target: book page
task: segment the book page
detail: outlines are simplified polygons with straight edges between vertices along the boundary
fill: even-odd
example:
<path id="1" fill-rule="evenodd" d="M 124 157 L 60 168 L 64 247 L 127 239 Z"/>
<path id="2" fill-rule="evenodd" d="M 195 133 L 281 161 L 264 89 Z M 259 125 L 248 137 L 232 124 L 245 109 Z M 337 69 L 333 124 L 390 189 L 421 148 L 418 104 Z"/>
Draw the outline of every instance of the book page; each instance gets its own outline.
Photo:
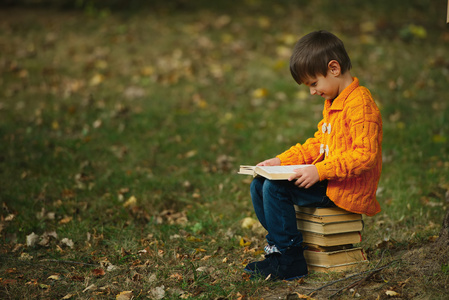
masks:
<path id="1" fill-rule="evenodd" d="M 241 165 L 239 170 L 238 174 L 249 175 L 254 175 L 254 172 L 255 166 L 243 165 Z"/>
<path id="2" fill-rule="evenodd" d="M 312 166 L 310 165 L 287 165 L 283 166 L 260 166 L 256 167 L 256 169 L 260 169 L 270 174 L 291 174 L 295 173 L 294 170 L 305 167 Z"/>
<path id="3" fill-rule="evenodd" d="M 238 174 L 249 175 L 255 176 L 260 175 L 269 179 L 273 179 L 284 180 L 288 179 L 291 175 L 295 174 L 294 170 L 300 168 L 306 167 L 311 165 L 297 165 L 275 166 L 259 166 L 241 165 L 239 169 Z"/>

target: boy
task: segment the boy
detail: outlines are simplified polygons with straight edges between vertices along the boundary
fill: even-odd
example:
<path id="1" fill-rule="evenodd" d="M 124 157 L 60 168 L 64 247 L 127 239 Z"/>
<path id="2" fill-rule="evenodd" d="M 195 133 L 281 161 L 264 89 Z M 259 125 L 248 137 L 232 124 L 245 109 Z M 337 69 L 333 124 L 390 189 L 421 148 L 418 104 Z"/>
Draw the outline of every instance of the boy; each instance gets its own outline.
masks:
<path id="1" fill-rule="evenodd" d="M 331 33 L 324 31 L 316 31 L 305 36 L 296 43 L 290 61 L 290 71 L 296 82 L 308 86 L 311 94 L 320 96 L 325 99 L 323 118 L 319 123 L 317 132 L 303 144 L 297 144 L 279 155 L 258 164 L 262 166 L 312 164 L 308 167 L 297 169 L 295 174 L 287 180 L 267 180 L 261 177 L 256 177 L 251 184 L 251 196 L 256 215 L 263 226 L 268 232 L 265 260 L 251 263 L 245 267 L 245 271 L 260 276 L 283 280 L 290 280 L 304 276 L 308 273 L 307 265 L 303 255 L 302 236 L 297 227 L 294 205 L 318 207 L 338 206 L 352 212 L 371 216 L 380 212 L 380 206 L 376 199 L 376 192 L 382 166 L 381 144 L 382 140 L 382 122 L 380 113 L 368 89 L 359 85 L 359 80 L 350 74 L 351 64 L 350 59 L 341 40 Z"/>

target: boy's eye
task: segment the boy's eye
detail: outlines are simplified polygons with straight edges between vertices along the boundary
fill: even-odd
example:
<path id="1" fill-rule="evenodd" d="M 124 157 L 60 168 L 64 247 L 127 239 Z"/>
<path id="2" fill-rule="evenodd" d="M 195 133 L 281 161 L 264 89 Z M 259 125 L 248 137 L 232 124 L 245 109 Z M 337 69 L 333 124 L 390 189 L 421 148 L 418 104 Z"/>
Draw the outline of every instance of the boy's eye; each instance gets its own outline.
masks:
<path id="1" fill-rule="evenodd" d="M 315 82 L 310 85 L 310 86 L 315 87 L 316 86 L 316 82 Z"/>

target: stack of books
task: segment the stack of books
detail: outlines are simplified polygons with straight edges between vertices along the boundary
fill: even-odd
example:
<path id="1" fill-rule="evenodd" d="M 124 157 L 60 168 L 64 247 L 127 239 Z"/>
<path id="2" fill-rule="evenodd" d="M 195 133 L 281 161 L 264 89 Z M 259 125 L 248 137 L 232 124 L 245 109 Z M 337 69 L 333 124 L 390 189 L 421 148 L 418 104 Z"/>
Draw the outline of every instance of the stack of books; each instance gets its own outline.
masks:
<path id="1" fill-rule="evenodd" d="M 320 272 L 328 272 L 343 271 L 369 263 L 362 248 L 353 245 L 361 242 L 361 232 L 363 228 L 362 215 L 349 212 L 337 207 L 327 208 L 321 208 L 303 207 L 295 206 L 298 228 L 301 232 L 303 236 L 303 242 L 307 249 L 303 252 L 308 265 L 309 270 Z"/>

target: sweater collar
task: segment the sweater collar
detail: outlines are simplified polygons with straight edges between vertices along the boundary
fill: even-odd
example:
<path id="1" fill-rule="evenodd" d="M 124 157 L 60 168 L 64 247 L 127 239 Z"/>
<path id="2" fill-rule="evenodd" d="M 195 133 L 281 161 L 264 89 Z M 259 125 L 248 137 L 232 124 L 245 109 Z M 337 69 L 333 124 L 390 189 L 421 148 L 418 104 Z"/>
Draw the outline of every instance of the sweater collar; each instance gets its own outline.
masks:
<path id="1" fill-rule="evenodd" d="M 326 100 L 326 106 L 330 107 L 331 110 L 342 110 L 344 105 L 344 103 L 348 96 L 359 86 L 359 82 L 358 78 L 354 77 L 353 78 L 353 82 L 342 91 L 333 101 L 331 100 Z"/>

